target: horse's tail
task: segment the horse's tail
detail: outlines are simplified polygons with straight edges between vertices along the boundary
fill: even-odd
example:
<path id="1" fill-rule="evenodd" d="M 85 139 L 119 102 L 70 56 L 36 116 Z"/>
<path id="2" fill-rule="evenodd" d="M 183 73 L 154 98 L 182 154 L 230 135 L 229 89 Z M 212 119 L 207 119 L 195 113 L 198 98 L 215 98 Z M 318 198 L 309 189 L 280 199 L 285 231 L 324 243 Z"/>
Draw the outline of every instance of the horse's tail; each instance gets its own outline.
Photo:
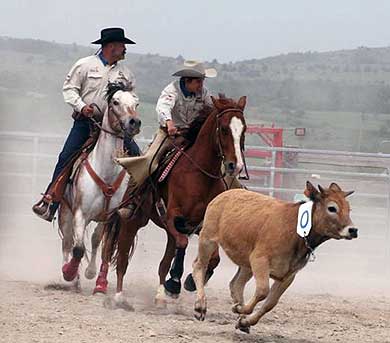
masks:
<path id="1" fill-rule="evenodd" d="M 121 226 L 121 219 L 119 213 L 114 213 L 110 221 L 106 226 L 107 244 L 109 244 L 109 255 L 107 256 L 107 260 L 110 260 L 113 267 L 116 268 L 119 254 L 118 244 L 119 242 L 119 237 Z M 131 260 L 134 254 L 138 240 L 138 236 L 136 235 L 130 247 L 129 256 L 129 261 Z"/>

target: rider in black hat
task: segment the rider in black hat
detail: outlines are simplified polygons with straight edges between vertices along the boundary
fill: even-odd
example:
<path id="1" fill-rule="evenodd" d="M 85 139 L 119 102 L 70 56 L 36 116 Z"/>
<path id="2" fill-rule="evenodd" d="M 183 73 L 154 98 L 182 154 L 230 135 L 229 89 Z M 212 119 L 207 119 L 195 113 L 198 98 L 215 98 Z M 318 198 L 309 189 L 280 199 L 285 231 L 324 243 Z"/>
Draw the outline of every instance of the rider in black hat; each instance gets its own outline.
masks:
<path id="1" fill-rule="evenodd" d="M 101 48 L 97 54 L 83 58 L 77 61 L 68 74 L 63 86 L 63 94 L 65 102 L 69 104 L 74 110 L 73 117 L 75 121 L 63 148 L 60 154 L 50 183 L 43 197 L 38 203 L 33 206 L 33 212 L 42 218 L 48 221 L 52 221 L 59 204 L 58 202 L 54 202 L 51 193 L 51 187 L 74 155 L 80 149 L 90 136 L 90 117 L 96 114 L 92 103 L 96 103 L 104 114 L 107 104 L 104 96 L 108 82 L 121 82 L 135 86 L 135 80 L 134 76 L 128 68 L 119 62 L 125 58 L 126 49 L 125 44 L 135 44 L 135 42 L 126 37 L 123 28 L 106 28 L 101 31 L 101 38 L 91 43 L 94 44 L 100 44 Z M 138 147 L 134 141 L 127 139 L 124 143 L 124 147 L 130 156 L 140 155 Z"/>

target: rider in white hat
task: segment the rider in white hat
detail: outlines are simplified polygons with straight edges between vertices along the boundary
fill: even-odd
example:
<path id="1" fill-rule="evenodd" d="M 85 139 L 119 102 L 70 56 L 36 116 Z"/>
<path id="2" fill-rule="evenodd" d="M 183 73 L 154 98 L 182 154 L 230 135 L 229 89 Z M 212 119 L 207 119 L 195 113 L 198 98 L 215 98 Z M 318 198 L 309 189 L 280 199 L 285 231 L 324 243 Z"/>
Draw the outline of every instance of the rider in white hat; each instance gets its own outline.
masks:
<path id="1" fill-rule="evenodd" d="M 213 68 L 206 69 L 204 64 L 196 61 L 186 61 L 183 66 L 172 75 L 180 78 L 167 85 L 162 92 L 158 100 L 156 108 L 160 127 L 152 143 L 145 154 L 139 157 L 123 158 L 118 159 L 119 163 L 123 165 L 132 177 L 133 187 L 135 188 L 141 185 L 145 181 L 147 177 L 157 169 L 160 159 L 171 145 L 171 139 L 166 138 L 175 138 L 176 143 L 178 137 L 184 130 L 189 128 L 192 122 L 198 117 L 205 106 L 212 106 L 209 90 L 203 86 L 205 78 L 212 78 L 217 76 L 217 71 Z"/>

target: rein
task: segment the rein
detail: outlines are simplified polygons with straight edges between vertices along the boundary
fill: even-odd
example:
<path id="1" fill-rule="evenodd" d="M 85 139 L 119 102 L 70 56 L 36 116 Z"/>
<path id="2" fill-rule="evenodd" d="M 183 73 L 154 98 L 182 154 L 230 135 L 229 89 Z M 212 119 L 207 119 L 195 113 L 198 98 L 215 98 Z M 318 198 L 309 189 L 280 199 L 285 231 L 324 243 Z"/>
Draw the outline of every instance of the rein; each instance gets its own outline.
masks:
<path id="1" fill-rule="evenodd" d="M 118 117 L 117 113 L 115 112 L 111 106 L 109 106 L 108 109 L 108 115 L 109 115 L 111 110 L 113 114 L 114 114 L 118 121 L 122 132 L 117 132 L 108 130 L 103 128 L 101 124 L 93 117 L 88 118 L 93 122 L 94 125 L 100 129 L 100 130 L 117 137 L 117 138 L 122 139 L 127 135 L 129 136 L 126 131 Z M 91 103 L 91 106 L 95 108 L 99 113 L 102 117 L 104 115 L 102 111 L 99 106 L 95 103 Z"/>
<path id="2" fill-rule="evenodd" d="M 244 113 L 241 109 L 233 108 L 229 108 L 224 110 L 216 115 L 217 129 L 216 128 L 217 137 L 219 152 L 219 158 L 220 156 L 224 162 L 225 158 L 225 155 L 223 151 L 220 134 L 220 126 L 219 119 L 225 114 L 229 112 L 238 112 L 242 114 Z M 215 175 L 207 171 L 203 168 L 187 153 L 181 148 L 172 143 L 176 150 L 181 152 L 194 166 L 204 174 L 209 177 L 217 180 L 224 179 L 227 173 L 220 173 L 220 175 Z M 249 179 L 246 162 L 242 149 L 240 148 L 244 164 L 245 173 L 246 175 L 241 179 Z M 227 186 L 226 184 L 225 182 L 225 186 Z"/>

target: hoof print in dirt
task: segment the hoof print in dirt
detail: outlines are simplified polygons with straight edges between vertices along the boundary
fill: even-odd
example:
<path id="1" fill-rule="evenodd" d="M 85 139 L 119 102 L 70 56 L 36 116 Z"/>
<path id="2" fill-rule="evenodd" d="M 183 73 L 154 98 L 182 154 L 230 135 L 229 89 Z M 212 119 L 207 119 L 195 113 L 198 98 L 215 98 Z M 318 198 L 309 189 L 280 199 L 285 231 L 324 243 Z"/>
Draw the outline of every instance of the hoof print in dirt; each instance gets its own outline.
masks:
<path id="1" fill-rule="evenodd" d="M 107 309 L 113 310 L 118 309 L 122 309 L 129 312 L 134 312 L 134 307 L 130 304 L 129 304 L 127 300 L 123 299 L 117 300 L 111 297 L 106 297 L 103 303 L 103 306 Z"/>

